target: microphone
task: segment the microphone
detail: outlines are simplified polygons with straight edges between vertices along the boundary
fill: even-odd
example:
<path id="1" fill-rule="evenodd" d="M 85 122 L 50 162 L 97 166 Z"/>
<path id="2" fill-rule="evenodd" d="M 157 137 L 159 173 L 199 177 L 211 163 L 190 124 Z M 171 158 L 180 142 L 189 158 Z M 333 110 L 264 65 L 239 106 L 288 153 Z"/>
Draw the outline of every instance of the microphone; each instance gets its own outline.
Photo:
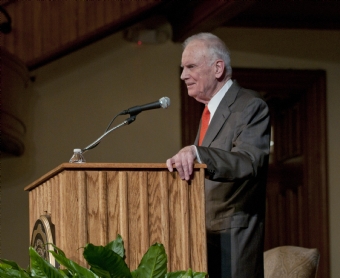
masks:
<path id="1" fill-rule="evenodd" d="M 139 106 L 135 106 L 121 112 L 120 115 L 125 115 L 127 114 L 136 115 L 143 111 L 148 110 L 162 108 L 168 108 L 166 107 L 170 106 L 170 99 L 167 97 L 163 97 L 158 100 L 158 101 L 146 104 Z"/>

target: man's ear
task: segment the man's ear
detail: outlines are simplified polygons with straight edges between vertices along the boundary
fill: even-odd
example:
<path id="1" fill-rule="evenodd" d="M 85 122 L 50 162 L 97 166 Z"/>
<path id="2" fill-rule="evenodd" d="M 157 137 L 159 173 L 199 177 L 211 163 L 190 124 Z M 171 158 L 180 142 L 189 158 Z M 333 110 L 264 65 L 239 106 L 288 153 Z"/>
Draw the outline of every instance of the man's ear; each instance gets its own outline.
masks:
<path id="1" fill-rule="evenodd" d="M 215 61 L 215 77 L 218 79 L 222 77 L 224 73 L 225 69 L 225 65 L 223 60 L 218 59 L 218 60 Z"/>

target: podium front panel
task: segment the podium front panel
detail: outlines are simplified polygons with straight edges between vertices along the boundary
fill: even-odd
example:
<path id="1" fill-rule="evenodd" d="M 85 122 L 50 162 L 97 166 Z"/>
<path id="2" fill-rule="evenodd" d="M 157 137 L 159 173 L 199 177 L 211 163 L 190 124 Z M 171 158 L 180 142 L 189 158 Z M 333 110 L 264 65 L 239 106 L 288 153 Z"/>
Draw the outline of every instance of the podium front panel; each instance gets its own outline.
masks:
<path id="1" fill-rule="evenodd" d="M 193 179 L 189 182 L 181 180 L 176 171 L 170 173 L 167 169 L 165 164 L 122 164 L 100 163 L 71 164 L 66 163 L 61 165 L 25 188 L 29 193 L 30 217 L 30 231 L 32 231 L 36 220 L 43 214 L 50 214 L 52 222 L 55 226 L 55 244 L 65 252 L 66 256 L 80 264 L 86 267 L 86 262 L 82 254 L 84 246 L 88 243 L 92 243 L 96 245 L 105 245 L 116 238 L 118 234 L 122 236 L 125 248 L 126 262 L 132 271 L 136 269 L 148 248 L 156 242 L 164 245 L 168 258 L 168 271 L 186 270 L 190 268 L 197 272 L 207 271 L 207 260 L 205 218 L 204 185 L 204 166 L 198 164 L 194 169 Z"/>

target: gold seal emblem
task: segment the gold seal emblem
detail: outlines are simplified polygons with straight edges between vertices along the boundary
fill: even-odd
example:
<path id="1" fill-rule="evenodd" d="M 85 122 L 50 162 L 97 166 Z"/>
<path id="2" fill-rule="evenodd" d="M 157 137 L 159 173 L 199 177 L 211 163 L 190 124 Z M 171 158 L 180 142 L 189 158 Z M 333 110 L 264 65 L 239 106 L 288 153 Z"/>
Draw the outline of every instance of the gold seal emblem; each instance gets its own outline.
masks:
<path id="1" fill-rule="evenodd" d="M 49 215 L 42 215 L 35 223 L 34 227 L 32 232 L 31 245 L 37 252 L 40 256 L 51 264 L 55 267 L 58 267 L 57 263 L 54 257 L 48 251 L 54 251 L 54 247 L 50 243 L 54 244 L 54 226 L 52 223 Z"/>

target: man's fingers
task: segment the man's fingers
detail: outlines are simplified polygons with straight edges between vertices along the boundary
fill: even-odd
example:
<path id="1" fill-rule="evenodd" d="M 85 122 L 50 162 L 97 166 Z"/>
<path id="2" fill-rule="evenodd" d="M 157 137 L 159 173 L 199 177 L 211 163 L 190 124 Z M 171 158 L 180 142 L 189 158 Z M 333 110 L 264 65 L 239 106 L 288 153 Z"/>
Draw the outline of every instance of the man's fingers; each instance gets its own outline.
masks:
<path id="1" fill-rule="evenodd" d="M 176 168 L 181 178 L 181 179 L 190 180 L 190 177 L 192 173 L 193 165 L 193 160 L 185 156 L 180 156 L 180 160 L 176 162 Z"/>
<path id="2" fill-rule="evenodd" d="M 192 175 L 193 171 L 193 164 L 194 164 L 192 160 L 189 164 L 189 170 L 188 175 L 189 173 L 189 179 L 191 175 Z"/>
<path id="3" fill-rule="evenodd" d="M 167 167 L 170 172 L 173 172 L 172 159 L 168 159 L 166 162 Z"/>
<path id="4" fill-rule="evenodd" d="M 181 179 L 184 180 L 190 180 L 190 176 L 192 175 L 194 161 L 196 157 L 196 153 L 192 146 L 188 146 L 179 151 L 176 155 L 166 161 L 166 164 L 170 172 L 174 171 L 173 170 L 173 164 L 174 164 Z"/>
<path id="5" fill-rule="evenodd" d="M 187 166 L 183 161 L 181 158 L 180 160 L 176 162 L 176 168 L 179 174 L 181 179 L 186 179 L 187 173 L 186 175 L 187 170 Z"/>
<path id="6" fill-rule="evenodd" d="M 192 157 L 188 158 L 186 162 L 185 173 L 185 178 L 186 180 L 190 180 L 191 175 L 193 171 L 193 160 L 190 158 Z"/>

